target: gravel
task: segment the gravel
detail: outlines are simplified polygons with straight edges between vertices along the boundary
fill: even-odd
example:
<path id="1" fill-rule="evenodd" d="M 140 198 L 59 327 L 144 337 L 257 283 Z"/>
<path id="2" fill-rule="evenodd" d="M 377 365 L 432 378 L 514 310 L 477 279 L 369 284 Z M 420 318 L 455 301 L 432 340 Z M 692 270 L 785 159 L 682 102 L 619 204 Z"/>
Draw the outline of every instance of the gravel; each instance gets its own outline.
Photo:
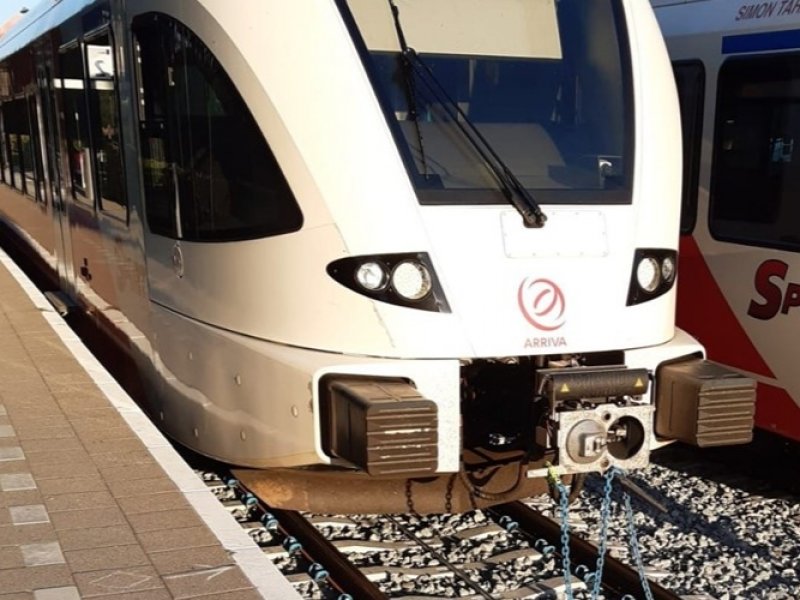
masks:
<path id="1" fill-rule="evenodd" d="M 800 599 L 800 497 L 781 491 L 775 484 L 746 475 L 740 469 L 684 455 L 670 458 L 631 475 L 632 480 L 668 510 L 662 513 L 633 496 L 634 518 L 644 565 L 650 577 L 680 595 L 713 598 L 717 600 Z M 588 480 L 580 500 L 570 508 L 570 519 L 583 525 L 575 530 L 597 544 L 600 525 L 600 507 L 604 482 L 598 475 Z M 619 485 L 615 484 L 612 500 L 608 539 L 614 555 L 628 564 L 633 563 L 628 546 L 627 521 Z M 556 508 L 549 496 L 532 499 L 533 504 L 550 516 L 557 516 Z"/>

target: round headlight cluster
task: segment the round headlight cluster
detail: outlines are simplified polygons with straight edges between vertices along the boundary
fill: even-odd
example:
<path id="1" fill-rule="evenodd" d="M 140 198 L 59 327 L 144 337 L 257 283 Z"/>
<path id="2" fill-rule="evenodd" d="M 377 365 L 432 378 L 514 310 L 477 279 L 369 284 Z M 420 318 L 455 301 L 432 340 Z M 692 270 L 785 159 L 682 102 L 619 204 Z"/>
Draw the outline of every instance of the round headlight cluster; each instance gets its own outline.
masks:
<path id="1" fill-rule="evenodd" d="M 656 291 L 662 283 L 671 283 L 675 276 L 675 263 L 673 258 L 669 256 L 664 257 L 660 262 L 656 258 L 649 256 L 645 256 L 638 262 L 636 273 L 637 282 L 641 289 L 648 293 L 652 293 Z"/>
<path id="2" fill-rule="evenodd" d="M 390 286 L 392 291 L 407 301 L 418 301 L 428 296 L 432 289 L 432 277 L 428 267 L 416 260 L 409 259 L 388 267 L 381 263 L 373 260 L 360 264 L 355 271 L 355 278 L 359 285 L 370 292 L 381 292 Z"/>
<path id="3" fill-rule="evenodd" d="M 333 261 L 327 267 L 328 274 L 337 282 L 353 291 L 377 301 L 413 309 L 435 312 L 449 313 L 450 309 L 437 278 L 429 254 L 422 252 L 405 252 L 354 256 L 350 256 Z"/>

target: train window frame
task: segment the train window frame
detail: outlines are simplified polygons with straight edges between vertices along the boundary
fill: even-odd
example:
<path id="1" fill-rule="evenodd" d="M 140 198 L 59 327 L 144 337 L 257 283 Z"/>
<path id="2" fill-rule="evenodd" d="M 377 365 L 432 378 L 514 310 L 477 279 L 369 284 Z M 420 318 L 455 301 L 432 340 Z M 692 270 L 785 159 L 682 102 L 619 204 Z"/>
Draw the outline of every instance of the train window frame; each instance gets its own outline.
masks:
<path id="1" fill-rule="evenodd" d="M 86 61 L 82 36 L 59 46 L 56 54 L 58 65 L 56 80 L 56 92 L 58 112 L 61 113 L 59 130 L 65 163 L 67 167 L 67 176 L 64 182 L 68 184 L 69 194 L 77 204 L 97 211 L 97 197 L 94 180 L 93 149 L 90 130 L 88 124 L 90 118 L 86 90 Z M 72 88 L 68 87 L 65 81 L 78 79 L 72 77 L 66 78 L 64 72 L 63 58 L 66 53 L 75 50 L 80 53 L 82 73 L 80 79 L 82 93 L 79 107 L 84 111 L 86 125 L 79 135 L 85 133 L 86 145 L 81 147 L 82 166 L 88 170 L 88 176 L 82 176 L 83 181 L 92 185 L 77 186 L 72 164 L 72 153 L 70 133 L 71 128 L 67 119 L 67 106 L 65 98 L 65 91 Z M 84 160 L 88 149 L 88 161 Z M 81 136 L 80 143 L 85 143 Z"/>
<path id="2" fill-rule="evenodd" d="M 11 180 L 6 183 L 31 200 L 40 201 L 40 193 L 39 179 L 41 164 L 41 157 L 36 158 L 40 148 L 39 142 L 32 129 L 32 120 L 30 112 L 31 101 L 35 101 L 35 94 L 28 90 L 14 95 L 4 101 L 2 105 L 4 126 L 3 133 L 3 143 L 6 147 L 9 172 L 7 177 Z M 32 162 L 32 186 L 28 177 L 26 167 L 28 162 Z M 23 145 L 23 136 L 28 137 L 27 154 Z M 14 121 L 10 126 L 9 120 Z"/>
<path id="3" fill-rule="evenodd" d="M 278 236 L 301 230 L 304 220 L 302 210 L 278 160 L 240 91 L 223 65 L 202 38 L 183 22 L 163 13 L 154 11 L 135 15 L 131 26 L 138 111 L 140 175 L 143 185 L 145 220 L 150 233 L 189 242 L 208 243 L 235 242 Z M 240 144 L 249 146 L 249 151 L 225 153 L 215 149 L 227 139 L 239 139 Z M 208 147 L 202 145 L 203 136 L 192 137 L 193 120 L 206 119 Z M 220 123 L 237 127 L 239 133 L 220 136 Z M 182 86 L 200 85 L 207 95 L 190 94 Z M 238 156 L 238 166 L 232 167 L 232 156 Z M 242 156 L 249 158 L 247 165 L 241 160 Z M 165 49 L 169 43 L 171 55 Z"/>
<path id="4" fill-rule="evenodd" d="M 619 64 L 621 71 L 621 93 L 623 104 L 624 131 L 622 135 L 622 168 L 613 177 L 621 182 L 610 189 L 593 189 L 581 188 L 567 189 L 531 187 L 527 189 L 540 205 L 549 206 L 568 205 L 597 206 L 630 205 L 634 202 L 634 176 L 636 165 L 636 123 L 638 108 L 634 92 L 634 81 L 630 34 L 623 4 L 620 0 L 610 0 L 609 5 L 612 11 L 619 48 Z M 438 185 L 436 178 L 427 178 L 418 171 L 413 153 L 407 141 L 392 105 L 389 93 L 381 83 L 378 67 L 374 64 L 368 47 L 347 0 L 334 0 L 353 42 L 374 94 L 377 99 L 394 141 L 395 146 L 404 164 L 420 205 L 435 206 L 505 205 L 509 202 L 499 187 L 441 189 Z"/>
<path id="5" fill-rule="evenodd" d="M 29 125 L 31 151 L 33 163 L 33 180 L 32 184 L 34 188 L 33 195 L 28 190 L 27 195 L 39 203 L 47 204 L 47 197 L 44 170 L 44 157 L 41 133 L 40 104 L 40 100 L 36 91 L 32 90 L 26 94 L 27 110 Z M 28 182 L 26 178 L 26 187 Z"/>
<path id="6" fill-rule="evenodd" d="M 787 94 L 783 103 L 778 93 L 781 85 L 800 84 L 800 65 L 792 70 L 792 63 L 800 60 L 800 51 L 729 57 L 720 67 L 717 79 L 709 211 L 709 232 L 715 240 L 757 247 L 800 252 L 800 231 L 781 234 L 780 225 L 799 221 L 780 213 L 793 207 L 791 202 L 782 202 L 782 197 L 791 196 L 784 191 L 782 164 L 793 162 L 794 136 L 787 145 L 785 136 L 770 138 L 766 147 L 758 147 L 754 136 L 770 129 L 786 107 L 796 105 L 800 116 L 800 103 L 791 101 L 791 96 Z M 761 99 L 758 95 L 762 83 L 777 73 L 791 74 L 791 77 L 775 77 L 769 96 Z M 727 152 L 750 153 L 742 159 L 732 154 L 728 163 L 738 160 L 732 167 L 724 163 L 723 150 Z M 747 85 L 749 98 L 740 98 L 734 93 Z M 739 145 L 735 135 L 752 137 Z M 800 127 L 797 133 L 797 150 L 800 151 Z M 756 196 L 759 200 L 758 204 L 748 201 Z M 754 128 L 748 119 L 762 126 Z"/>
<path id="7" fill-rule="evenodd" d="M 8 150 L 6 145 L 4 120 L 2 107 L 3 109 L 4 102 L 0 102 L 0 181 L 6 185 L 10 185 L 7 180 L 8 176 L 5 169 L 10 168 L 8 164 Z"/>
<path id="8" fill-rule="evenodd" d="M 680 233 L 684 235 L 692 234 L 696 225 L 698 205 L 699 184 L 704 118 L 706 87 L 706 65 L 699 59 L 673 61 L 672 63 L 681 114 L 683 161 L 682 196 L 681 207 Z M 678 70 L 693 71 L 686 74 L 694 80 L 689 83 L 694 87 L 682 87 Z"/>
<path id="9" fill-rule="evenodd" d="M 120 91 L 120 82 L 118 74 L 117 46 L 113 30 L 107 23 L 82 35 L 81 44 L 84 61 L 84 74 L 85 98 L 89 127 L 88 132 L 91 149 L 93 184 L 95 199 L 95 205 L 100 212 L 120 220 L 128 224 L 130 209 L 127 187 L 127 174 L 125 162 Z M 88 47 L 104 36 L 108 37 L 112 70 L 111 77 L 113 92 L 111 104 L 116 125 L 103 125 L 92 97 L 93 90 Z M 109 127 L 116 136 L 116 148 L 119 170 L 119 190 L 122 201 L 116 202 L 103 196 L 100 163 L 106 160 L 105 156 L 101 159 L 101 154 L 114 147 L 114 141 L 109 137 L 105 147 L 101 147 L 102 138 L 108 136 Z M 97 83 L 109 80 L 96 78 Z"/>

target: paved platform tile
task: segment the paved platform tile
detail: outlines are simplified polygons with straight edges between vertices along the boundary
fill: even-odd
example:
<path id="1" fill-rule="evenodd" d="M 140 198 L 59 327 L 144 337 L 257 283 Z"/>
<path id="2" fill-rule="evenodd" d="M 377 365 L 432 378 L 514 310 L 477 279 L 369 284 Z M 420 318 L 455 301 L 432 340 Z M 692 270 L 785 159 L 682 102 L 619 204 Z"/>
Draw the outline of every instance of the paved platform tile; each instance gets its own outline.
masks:
<path id="1" fill-rule="evenodd" d="M 72 437 L 48 439 L 26 440 L 21 443 L 23 449 L 27 452 L 56 451 L 75 450 L 83 448 L 77 437 Z"/>
<path id="2" fill-rule="evenodd" d="M 25 544 L 20 546 L 25 566 L 30 567 L 35 567 L 49 565 L 65 564 L 66 562 L 58 542 L 47 542 L 43 543 Z"/>
<path id="3" fill-rule="evenodd" d="M 0 546 L 0 570 L 11 569 L 17 569 L 25 567 L 20 549 L 16 546 Z M 0 600 L 2 600 L 2 596 L 0 596 Z"/>
<path id="4" fill-rule="evenodd" d="M 223 566 L 212 569 L 168 576 L 164 576 L 164 582 L 176 600 L 192 598 L 201 595 L 251 589 L 253 585 L 236 566 Z"/>
<path id="5" fill-rule="evenodd" d="M 13 569 L 0 570 L 0 589 L 7 593 L 32 592 L 37 589 L 69 586 L 74 584 L 73 580 L 68 568 L 64 565 L 47 565 L 49 566 L 29 567 Z"/>
<path id="6" fill-rule="evenodd" d="M 50 521 L 47 511 L 44 505 L 39 504 L 33 505 L 12 506 L 8 508 L 10 515 L 11 523 L 16 526 L 45 523 L 49 523 Z"/>
<path id="7" fill-rule="evenodd" d="M 9 492 L 36 489 L 36 484 L 31 473 L 12 473 L 10 474 L 0 474 L 0 491 Z"/>
<path id="8" fill-rule="evenodd" d="M 53 513 L 59 512 L 92 509 L 115 508 L 117 503 L 108 491 L 103 490 L 99 491 L 70 493 L 49 496 L 45 495 L 45 502 L 49 511 Z"/>
<path id="9" fill-rule="evenodd" d="M 175 491 L 139 495 L 116 499 L 123 512 L 128 516 L 163 511 L 171 511 L 188 509 L 189 505 L 187 500 L 182 493 Z"/>
<path id="10" fill-rule="evenodd" d="M 7 461 L 20 461 L 26 459 L 25 453 L 24 453 L 22 448 L 18 446 L 11 446 L 7 447 L 0 447 L 0 462 Z"/>
<path id="11" fill-rule="evenodd" d="M 114 526 L 58 531 L 58 538 L 64 551 L 103 548 L 121 545 L 129 545 L 138 543 L 136 537 L 128 524 L 123 524 Z"/>
<path id="12" fill-rule="evenodd" d="M 120 499 L 135 496 L 178 491 L 174 481 L 163 475 L 158 477 L 130 481 L 124 480 L 107 482 L 108 487 L 114 497 Z"/>
<path id="13" fill-rule="evenodd" d="M 107 490 L 106 484 L 98 474 L 75 477 L 71 477 L 54 479 L 43 479 L 37 483 L 42 494 L 50 496 L 55 496 L 91 492 L 102 492 Z"/>
<path id="14" fill-rule="evenodd" d="M 164 588 L 159 577 L 153 568 L 149 567 L 135 567 L 137 568 L 117 569 L 75 574 L 74 578 L 82 598 L 89 598 L 97 596 L 163 589 Z"/>
<path id="15" fill-rule="evenodd" d="M 51 542 L 57 539 L 57 534 L 51 523 L 42 523 L 40 524 L 31 524 L 23 526 L 8 525 L 0 526 L 0 547 L 13 546 L 18 546 L 23 544 L 44 543 Z"/>
<path id="16" fill-rule="evenodd" d="M 33 594 L 34 600 L 81 600 L 77 587 L 71 586 L 67 587 L 53 588 L 35 590 Z"/>
<path id="17" fill-rule="evenodd" d="M 0 508 L 4 508 L 14 506 L 41 504 L 43 501 L 38 489 L 4 492 L 0 493 Z"/>
<path id="18" fill-rule="evenodd" d="M 139 533 L 138 537 L 142 546 L 148 553 L 214 545 L 218 545 L 220 543 L 207 527 L 203 526 L 198 527 L 158 530 L 150 532 Z"/>
<path id="19" fill-rule="evenodd" d="M 255 589 L 251 588 L 218 594 L 205 595 L 198 597 L 198 600 L 263 600 L 263 596 Z"/>
<path id="20" fill-rule="evenodd" d="M 232 565 L 234 561 L 230 554 L 220 546 L 205 546 L 207 547 L 185 548 L 162 552 L 155 552 L 148 554 L 151 561 L 161 575 L 171 575 Z"/>
<path id="21" fill-rule="evenodd" d="M 47 440 L 56 439 L 75 438 L 76 434 L 70 426 L 66 425 L 62 426 L 52 426 L 39 428 L 34 426 L 28 426 L 24 428 L 17 427 L 16 433 L 16 437 L 23 442 L 27 440 Z"/>
<path id="22" fill-rule="evenodd" d="M 127 545 L 123 546 L 117 546 L 69 551 L 64 551 L 67 562 L 74 573 L 115 569 L 121 569 L 144 566 L 150 566 L 149 560 L 139 545 Z"/>
<path id="23" fill-rule="evenodd" d="M 68 477 L 76 477 L 97 475 L 98 471 L 93 462 L 87 460 L 82 462 L 58 464 L 41 464 L 31 465 L 31 471 L 38 482 L 45 479 L 58 479 Z"/>
<path id="24" fill-rule="evenodd" d="M 184 528 L 198 526 L 204 524 L 202 520 L 193 509 L 186 509 L 163 512 L 156 512 L 133 515 L 128 515 L 128 520 L 137 534 L 146 532 L 164 530 L 168 528 Z"/>
<path id="25" fill-rule="evenodd" d="M 28 452 L 27 457 L 28 462 L 34 467 L 49 465 L 63 465 L 65 464 L 72 465 L 91 462 L 91 458 L 87 452 L 82 448 L 68 450 L 49 450 Z"/>
<path id="26" fill-rule="evenodd" d="M 50 516 L 53 524 L 56 530 L 62 530 L 103 527 L 124 524 L 126 519 L 118 507 L 106 507 L 106 508 L 53 512 Z"/>
<path id="27" fill-rule="evenodd" d="M 0 438 L 14 438 L 16 435 L 14 428 L 10 425 L 0 425 Z"/>

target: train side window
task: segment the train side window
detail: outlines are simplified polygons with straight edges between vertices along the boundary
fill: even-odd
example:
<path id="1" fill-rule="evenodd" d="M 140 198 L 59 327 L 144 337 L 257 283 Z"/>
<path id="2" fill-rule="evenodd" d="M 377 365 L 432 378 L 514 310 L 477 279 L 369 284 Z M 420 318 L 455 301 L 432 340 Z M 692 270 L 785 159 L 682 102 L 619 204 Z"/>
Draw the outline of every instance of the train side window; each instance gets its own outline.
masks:
<path id="1" fill-rule="evenodd" d="M 76 200 L 94 206 L 93 178 L 91 168 L 91 147 L 88 129 L 89 120 L 87 110 L 83 53 L 80 45 L 76 43 L 62 49 L 60 53 L 60 91 L 62 112 L 64 121 L 64 132 L 69 168 L 72 195 Z"/>
<path id="2" fill-rule="evenodd" d="M 3 103 L 3 116 L 10 168 L 9 181 L 13 187 L 35 198 L 36 194 L 36 150 L 31 132 L 31 125 L 28 100 L 25 96 Z"/>
<path id="3" fill-rule="evenodd" d="M 97 179 L 98 202 L 101 210 L 127 218 L 127 204 L 120 127 L 119 105 L 116 82 L 116 68 L 112 40 L 109 32 L 105 31 L 97 36 L 86 40 L 85 47 L 88 81 L 88 94 L 91 134 Z"/>
<path id="4" fill-rule="evenodd" d="M 800 54 L 787 54 L 732 58 L 723 64 L 719 76 L 711 191 L 710 227 L 712 235 L 717 239 L 753 245 L 800 251 L 800 204 L 796 200 L 800 194 L 800 105 L 797 101 L 797 91 L 800 87 Z"/>
<path id="5" fill-rule="evenodd" d="M 192 241 L 235 241 L 276 235 L 298 230 L 302 224 L 302 213 L 276 160 L 252 115 L 230 78 L 206 45 L 183 25 L 164 15 L 154 13 L 135 18 L 133 25 L 139 68 L 141 150 L 147 219 L 151 232 Z"/>
<path id="6" fill-rule="evenodd" d="M 26 154 L 24 159 L 26 174 L 26 190 L 29 195 L 42 203 L 46 203 L 46 190 L 43 167 L 41 141 L 39 129 L 39 120 L 36 96 L 32 92 L 27 98 L 27 113 L 29 125 L 29 142 L 24 146 Z"/>
<path id="7" fill-rule="evenodd" d="M 672 63 L 677 87 L 682 123 L 683 157 L 683 171 L 682 204 L 680 230 L 682 234 L 690 234 L 696 225 L 700 161 L 702 144 L 705 85 L 705 71 L 703 63 L 699 61 L 681 61 Z"/>
<path id="8" fill-rule="evenodd" d="M 10 168 L 8 160 L 8 154 L 7 143 L 3 114 L 4 114 L 5 102 L 0 105 L 0 180 L 7 185 L 11 185 L 10 174 Z"/>

